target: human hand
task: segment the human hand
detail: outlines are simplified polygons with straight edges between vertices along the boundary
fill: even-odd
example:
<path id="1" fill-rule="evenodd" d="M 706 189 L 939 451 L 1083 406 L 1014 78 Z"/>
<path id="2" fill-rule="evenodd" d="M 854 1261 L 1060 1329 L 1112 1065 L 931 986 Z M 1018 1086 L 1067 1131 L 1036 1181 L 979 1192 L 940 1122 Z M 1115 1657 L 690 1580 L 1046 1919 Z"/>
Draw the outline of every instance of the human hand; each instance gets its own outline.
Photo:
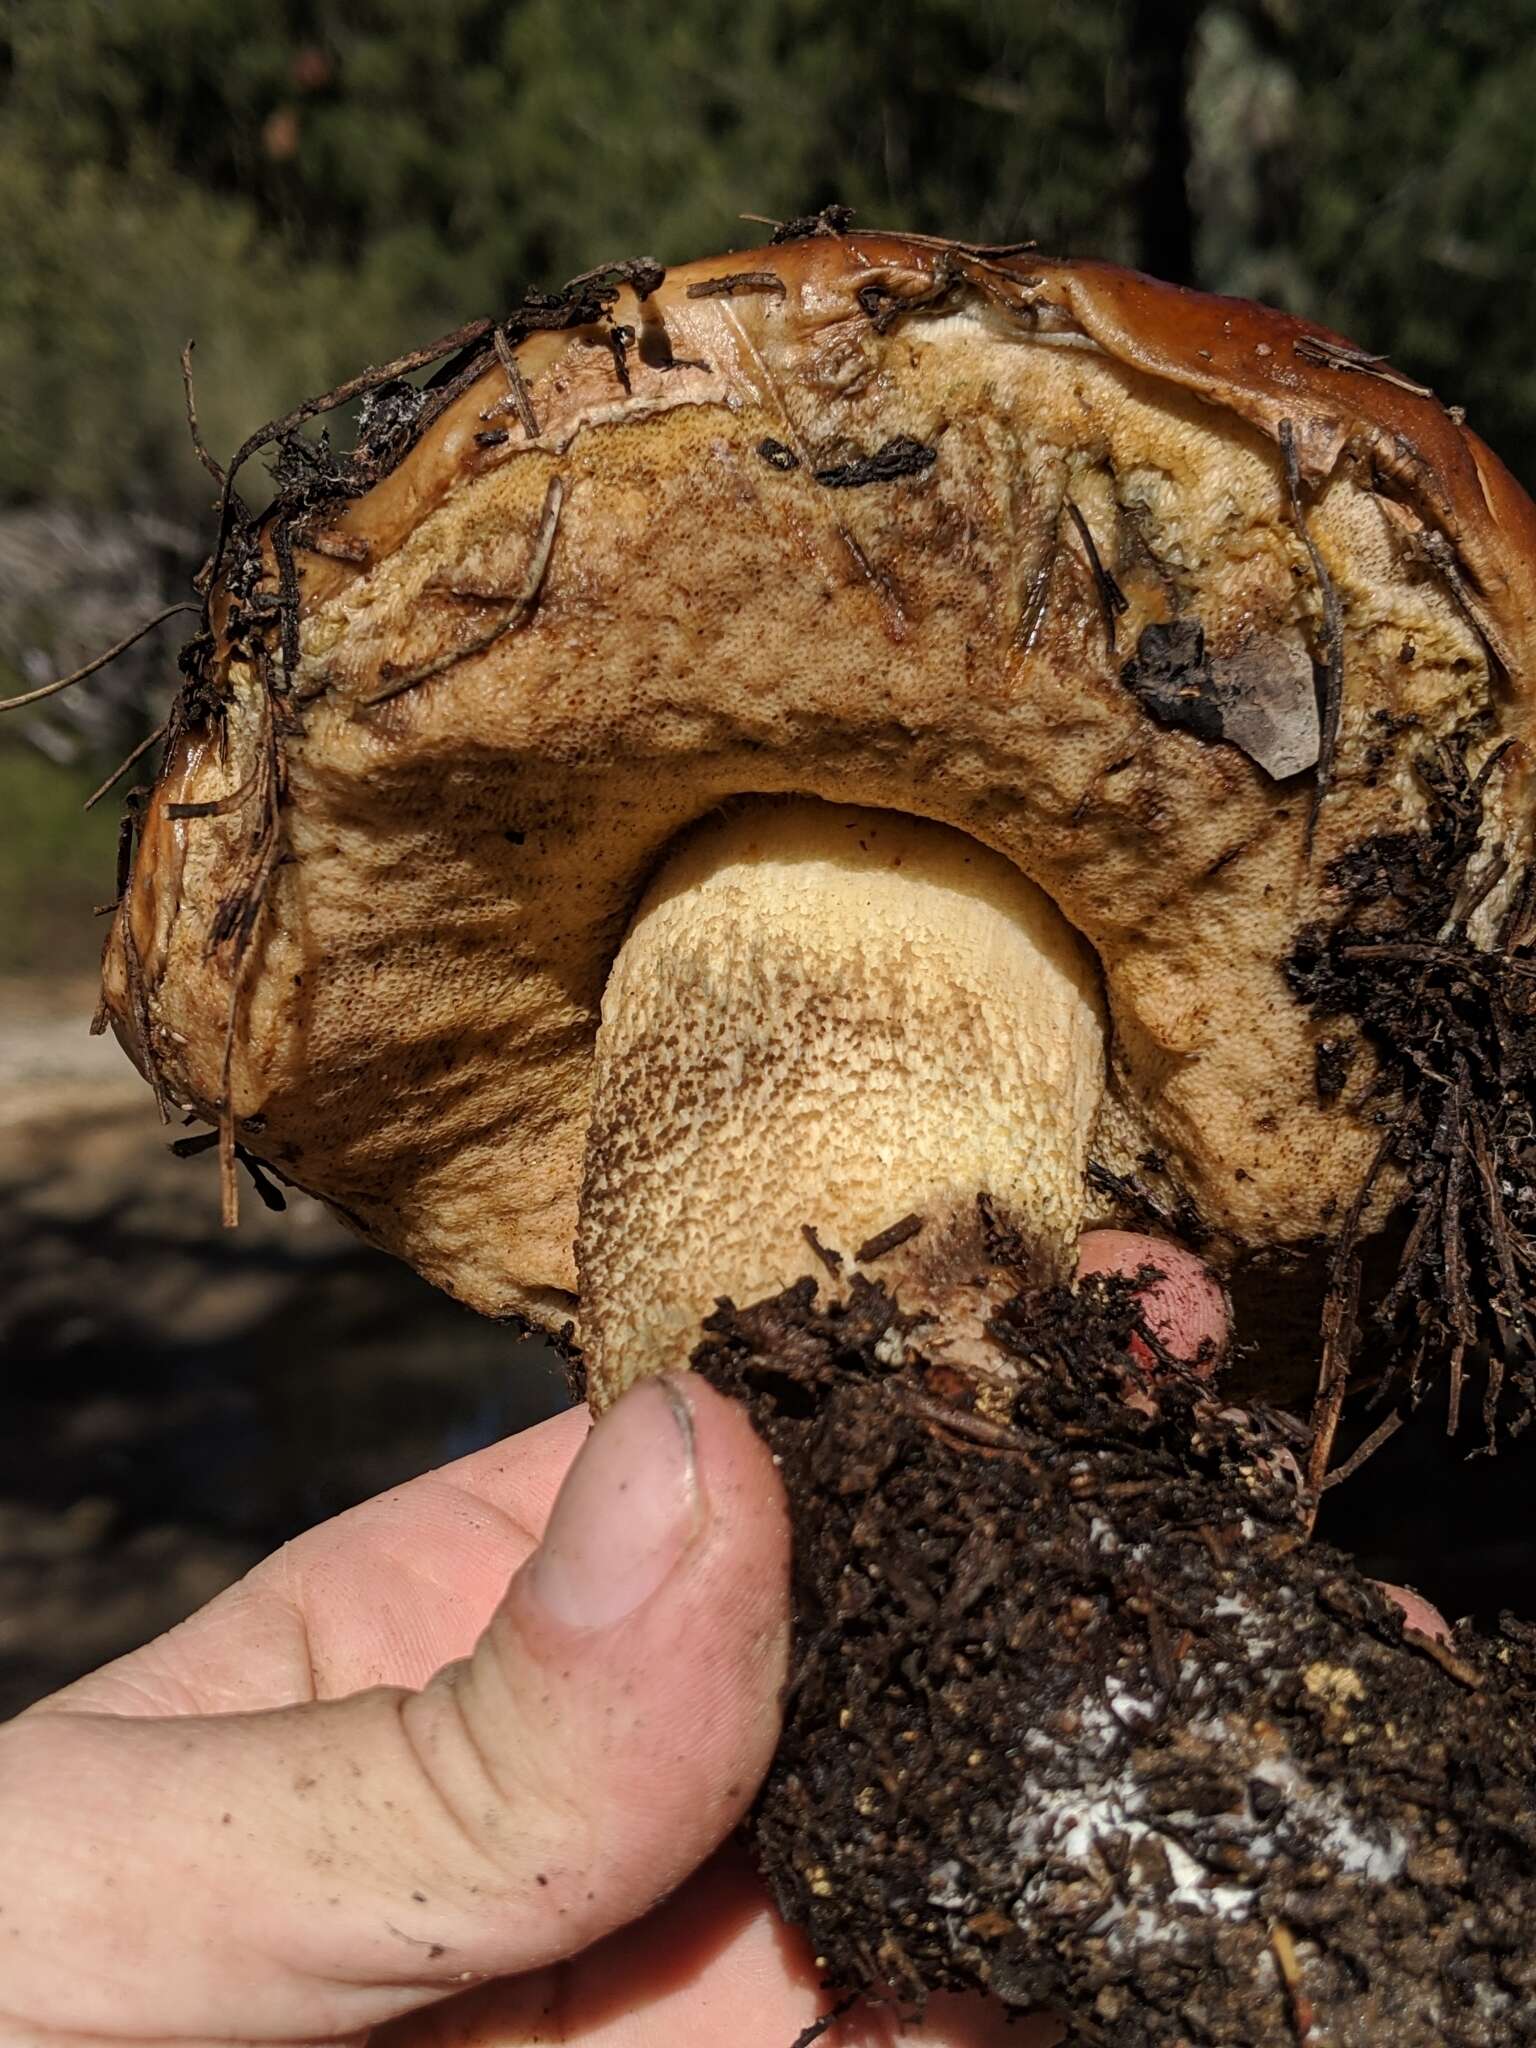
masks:
<path id="1" fill-rule="evenodd" d="M 0 1729 L 0 2042 L 102 2048 L 123 2044 L 372 2043 L 374 2048 L 501 2048 L 536 2040 L 619 2048 L 732 2040 L 783 2048 L 830 2004 L 804 1942 L 781 1926 L 738 1856 L 713 1852 L 744 1811 L 772 1751 L 786 1650 L 787 1531 L 776 1473 L 741 1413 L 691 1376 L 677 1375 L 626 1396 L 582 1451 L 587 1419 L 575 1412 L 375 1500 L 292 1543 L 185 1625 Z M 1100 1232 L 1084 1242 L 1083 1270 L 1136 1270 L 1150 1259 L 1168 1274 L 1145 1305 L 1161 1341 L 1187 1355 L 1226 1327 L 1218 1292 L 1193 1259 L 1147 1241 Z M 955 2048 L 1030 2047 L 1056 2038 L 1051 2025 L 1022 2029 L 979 2001 L 934 2000 L 925 2025 L 900 2037 Z M 894 2017 L 849 2020 L 828 2044 L 894 2039 Z"/>
<path id="2" fill-rule="evenodd" d="M 178 1630 L 0 1729 L 0 2041 L 19 2044 L 359 2042 L 384 2021 L 489 1977 L 542 1971 L 637 1917 L 702 1862 L 741 1816 L 773 1749 L 786 1650 L 787 1533 L 777 1475 L 741 1411 L 682 1374 L 637 1390 L 605 1419 L 573 1469 L 587 1421 L 574 1413 L 368 1504 L 292 1544 Z"/>
<path id="3" fill-rule="evenodd" d="M 633 1392 L 592 1433 L 576 1411 L 364 1505 L 292 1543 L 178 1629 L 0 1728 L 0 2041 L 8 2048 L 233 2048 L 233 2044 L 618 2043 L 756 2041 L 782 2048 L 829 2004 L 805 1945 L 778 1923 L 738 1857 L 720 1856 L 674 1894 L 741 1817 L 772 1754 L 787 1645 L 787 1531 L 778 1477 L 743 1413 L 689 1375 Z M 945 2000 L 915 2039 L 978 2048 L 1002 2036 L 1001 2014 L 950 2018 Z M 847 2040 L 895 2032 L 886 2019 Z"/>

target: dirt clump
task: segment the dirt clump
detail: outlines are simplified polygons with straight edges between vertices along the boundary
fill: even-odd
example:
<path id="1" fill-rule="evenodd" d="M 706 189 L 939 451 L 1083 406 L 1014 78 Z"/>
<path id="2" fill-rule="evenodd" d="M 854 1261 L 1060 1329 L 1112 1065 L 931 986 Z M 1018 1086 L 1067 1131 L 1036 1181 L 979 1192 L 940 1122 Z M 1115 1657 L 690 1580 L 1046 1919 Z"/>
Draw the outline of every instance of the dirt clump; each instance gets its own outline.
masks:
<path id="1" fill-rule="evenodd" d="M 990 1338 L 1017 1378 L 1006 1413 L 924 1357 L 923 1327 L 868 1277 L 827 1298 L 810 1279 L 749 1309 L 722 1302 L 693 1361 L 717 1386 L 744 1399 L 781 1465 L 794 1519 L 796 1645 L 782 1745 L 747 1828 L 751 1849 L 783 1915 L 809 1932 L 829 1989 L 919 2007 L 933 1990 L 985 1989 L 1015 2007 L 1066 2014 L 1071 2042 L 1166 2048 L 1175 2043 L 1419 2048 L 1536 2041 L 1536 1821 L 1529 1798 L 1536 1731 L 1536 1632 L 1506 1617 L 1499 1634 L 1438 1644 L 1406 1631 L 1397 1607 L 1337 1549 L 1304 1539 L 1307 1503 L 1292 1450 L 1297 1426 L 1273 1411 L 1235 1409 L 1169 1361 L 1152 1416 L 1125 1404 L 1132 1336 L 1148 1340 L 1131 1281 L 1018 1294 L 989 1320 Z"/>

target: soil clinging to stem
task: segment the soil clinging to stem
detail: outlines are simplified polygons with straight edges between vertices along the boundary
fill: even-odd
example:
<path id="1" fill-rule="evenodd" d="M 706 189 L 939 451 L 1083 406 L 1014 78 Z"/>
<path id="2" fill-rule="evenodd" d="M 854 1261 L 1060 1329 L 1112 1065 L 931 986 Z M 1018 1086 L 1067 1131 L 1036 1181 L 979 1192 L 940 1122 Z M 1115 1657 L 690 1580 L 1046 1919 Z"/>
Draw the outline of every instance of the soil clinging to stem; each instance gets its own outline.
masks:
<path id="1" fill-rule="evenodd" d="M 1536 2041 L 1536 1820 L 1528 1801 L 1536 1741 L 1536 1633 L 1507 1618 L 1499 1637 L 1430 1644 L 1344 1555 L 1306 1539 L 1287 1419 L 1225 1407 L 1195 1375 L 1164 1372 L 1153 1417 L 1125 1405 L 1132 1335 L 1148 1336 L 1127 1280 L 1015 1296 L 989 1323 L 994 1344 L 1019 1375 L 1009 1416 L 977 1415 L 955 1374 L 924 1359 L 922 1327 L 880 1286 L 859 1275 L 826 1300 L 811 1279 L 749 1309 L 722 1302 L 693 1361 L 717 1386 L 744 1399 L 782 1466 L 794 1521 L 796 1645 L 782 1746 L 747 1828 L 752 1851 L 784 1915 L 809 1932 L 829 1989 L 917 2007 L 935 1989 L 986 1989 L 1014 2007 L 1066 2013 L 1072 2041 L 1138 2048 L 1200 2043 L 1419 2048 Z"/>

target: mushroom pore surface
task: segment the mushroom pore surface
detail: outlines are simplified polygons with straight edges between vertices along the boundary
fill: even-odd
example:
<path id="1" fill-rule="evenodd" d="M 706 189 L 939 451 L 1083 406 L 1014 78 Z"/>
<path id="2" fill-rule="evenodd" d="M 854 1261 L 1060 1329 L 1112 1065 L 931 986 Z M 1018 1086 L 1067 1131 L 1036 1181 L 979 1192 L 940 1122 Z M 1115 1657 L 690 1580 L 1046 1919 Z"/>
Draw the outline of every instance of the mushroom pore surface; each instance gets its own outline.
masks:
<path id="1" fill-rule="evenodd" d="M 1046 1278 L 1065 1278 L 1082 1217 L 1087 1146 L 1104 1084 L 1103 1019 L 1092 958 L 1046 897 L 1000 857 L 948 828 L 894 814 L 810 801 L 753 804 L 696 830 L 658 873 L 622 946 L 604 994 L 577 1248 L 590 1393 L 601 1407 L 642 1372 L 685 1365 L 719 1293 L 750 1301 L 818 1268 L 804 1228 L 846 1259 L 870 1242 L 908 1311 L 938 1308 L 953 1282 L 986 1265 L 975 1196 L 985 1189 Z M 922 1226 L 881 1254 L 880 1233 L 909 1217 Z"/>

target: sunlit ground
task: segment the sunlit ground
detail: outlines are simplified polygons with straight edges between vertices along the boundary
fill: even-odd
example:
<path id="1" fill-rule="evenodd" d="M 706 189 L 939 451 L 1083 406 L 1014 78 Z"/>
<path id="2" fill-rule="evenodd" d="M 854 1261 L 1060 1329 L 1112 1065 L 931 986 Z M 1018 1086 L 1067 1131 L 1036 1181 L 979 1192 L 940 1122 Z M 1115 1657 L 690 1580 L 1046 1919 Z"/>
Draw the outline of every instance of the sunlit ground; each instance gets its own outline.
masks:
<path id="1" fill-rule="evenodd" d="M 147 1091 L 113 1041 L 89 1039 L 90 986 L 73 982 L 0 982 L 0 1716 L 171 1624 L 288 1536 L 359 1499 L 548 1413 L 567 1398 L 559 1368 L 542 1347 L 460 1309 L 401 1266 L 355 1243 L 308 1197 L 290 1196 L 287 1214 L 270 1215 L 247 1190 L 240 1230 L 220 1230 L 212 1158 L 175 1159 Z"/>

